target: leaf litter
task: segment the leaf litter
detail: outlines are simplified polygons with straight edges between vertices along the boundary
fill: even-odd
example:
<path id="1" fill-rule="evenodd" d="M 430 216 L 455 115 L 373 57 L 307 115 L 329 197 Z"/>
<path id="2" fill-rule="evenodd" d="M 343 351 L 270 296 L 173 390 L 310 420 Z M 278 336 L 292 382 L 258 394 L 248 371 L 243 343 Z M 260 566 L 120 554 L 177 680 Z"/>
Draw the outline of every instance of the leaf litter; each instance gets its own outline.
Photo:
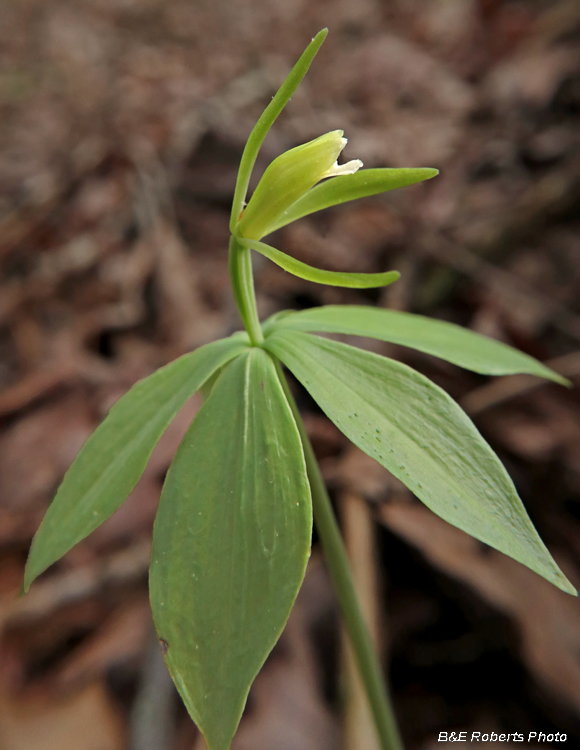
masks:
<path id="1" fill-rule="evenodd" d="M 106 748 L 129 747 L 127 714 L 143 686 L 140 665 L 147 652 L 146 572 L 150 527 L 162 478 L 197 403 L 181 416 L 129 501 L 108 524 L 51 570 L 27 599 L 17 599 L 22 567 L 32 533 L 74 453 L 117 396 L 161 364 L 239 326 L 227 285 L 227 215 L 236 168 L 247 132 L 278 82 L 313 33 L 330 22 L 324 8 L 258 4 L 243 11 L 224 2 L 192 5 L 183 1 L 51 3 L 2 7 L 0 93 L 0 563 L 2 741 L 8 750 L 33 747 L 31 716 L 38 736 L 83 749 L 92 732 Z M 577 83 L 580 53 L 573 30 L 580 21 L 575 2 L 385 4 L 367 0 L 336 5 L 326 48 L 265 146 L 263 162 L 325 130 L 344 126 L 350 152 L 370 166 L 432 165 L 442 171 L 436 181 L 301 221 L 281 231 L 280 247 L 308 263 L 336 270 L 374 272 L 406 264 L 403 282 L 379 293 L 317 287 L 257 258 L 258 304 L 264 317 L 280 309 L 325 304 L 376 304 L 440 317 L 492 335 L 544 360 L 568 359 L 564 374 L 578 384 L 580 245 L 575 205 L 579 185 Z M 553 591 L 534 575 L 438 521 L 385 472 L 356 457 L 303 392 L 298 393 L 325 475 L 333 489 L 354 488 L 388 530 L 379 533 L 380 602 L 397 705 L 408 747 L 428 747 L 437 732 L 451 727 L 562 730 L 577 738 L 579 603 Z M 505 461 L 541 534 L 571 578 L 579 577 L 580 411 L 577 393 L 549 385 L 483 393 L 488 381 L 421 354 L 374 342 L 372 347 L 419 369 L 472 408 L 478 426 Z M 236 743 L 250 747 L 332 747 L 336 742 L 338 697 L 336 612 L 328 582 L 315 563 L 283 640 L 257 680 Z M 183 712 L 175 716 L 174 748 L 191 747 L 197 740 Z"/>

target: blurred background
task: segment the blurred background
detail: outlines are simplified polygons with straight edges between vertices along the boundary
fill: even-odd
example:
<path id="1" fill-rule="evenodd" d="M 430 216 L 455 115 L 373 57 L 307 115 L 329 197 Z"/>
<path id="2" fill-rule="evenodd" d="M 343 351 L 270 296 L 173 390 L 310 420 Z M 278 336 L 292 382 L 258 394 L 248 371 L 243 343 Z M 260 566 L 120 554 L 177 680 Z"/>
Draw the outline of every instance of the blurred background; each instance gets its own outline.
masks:
<path id="1" fill-rule="evenodd" d="M 340 290 L 299 280 L 260 257 L 255 266 L 260 314 L 337 303 L 376 305 L 434 316 L 503 340 L 542 360 L 577 383 L 580 379 L 580 5 L 572 0 L 51 0 L 2 0 L 0 18 L 0 750 L 199 750 L 204 747 L 167 677 L 150 621 L 146 586 L 151 529 L 164 472 L 199 403 L 194 398 L 166 433 L 132 496 L 112 518 L 38 580 L 26 597 L 18 598 L 29 543 L 62 475 L 111 404 L 137 380 L 177 356 L 240 327 L 227 276 L 228 213 L 242 147 L 255 121 L 311 37 L 325 25 L 331 31 L 309 74 L 265 142 L 256 173 L 281 151 L 339 127 L 349 139 L 344 159 L 362 158 L 366 167 L 438 167 L 442 175 L 427 183 L 329 210 L 281 230 L 271 243 L 308 263 L 333 270 L 402 271 L 402 281 L 384 290 Z M 403 736 L 409 750 L 439 748 L 440 731 L 566 732 L 570 746 L 580 742 L 580 605 L 531 572 L 439 520 L 385 471 L 353 447 L 293 383 L 343 527 L 365 607 L 392 684 Z M 522 375 L 490 380 L 402 347 L 344 338 L 417 367 L 457 398 L 506 465 L 539 532 L 570 580 L 580 583 L 580 398 L 577 392 Z M 316 542 L 305 583 L 286 631 L 254 684 L 233 750 L 375 750 L 376 746 L 342 640 L 336 602 Z"/>

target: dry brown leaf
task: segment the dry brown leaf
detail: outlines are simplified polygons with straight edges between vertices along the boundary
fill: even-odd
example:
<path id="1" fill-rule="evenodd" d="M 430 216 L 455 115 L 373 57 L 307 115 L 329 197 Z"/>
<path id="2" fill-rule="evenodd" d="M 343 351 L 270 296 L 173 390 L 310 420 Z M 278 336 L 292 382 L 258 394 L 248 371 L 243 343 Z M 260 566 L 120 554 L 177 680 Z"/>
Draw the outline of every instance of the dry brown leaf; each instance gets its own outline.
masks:
<path id="1" fill-rule="evenodd" d="M 146 595 L 119 608 L 97 631 L 93 636 L 87 639 L 66 658 L 54 676 L 54 684 L 57 690 L 66 691 L 104 676 L 111 667 L 131 661 L 135 661 L 144 653 L 150 622 L 150 610 L 148 598 Z"/>
<path id="2" fill-rule="evenodd" d="M 418 504 L 395 503 L 380 506 L 380 518 L 391 530 L 419 549 L 439 569 L 470 586 L 491 605 L 513 618 L 521 632 L 523 657 L 528 669 L 543 683 L 568 704 L 580 711 L 580 665 L 576 656 L 580 648 L 580 601 L 560 591 L 542 578 L 510 558 L 490 548 L 484 548 L 481 543 L 440 519 L 425 507 Z M 567 560 L 559 560 L 569 578 L 579 584 L 580 576 Z"/>
<path id="3" fill-rule="evenodd" d="M 97 681 L 65 698 L 54 700 L 51 696 L 39 697 L 11 696 L 0 694 L 0 745 L 3 750 L 62 750 L 67 747 L 76 750 L 124 750 L 124 725 L 118 709 L 114 706 L 103 681 Z"/>
<path id="4" fill-rule="evenodd" d="M 47 499 L 55 488 L 95 426 L 94 417 L 86 400 L 80 394 L 70 396 L 43 407 L 22 418 L 2 436 L 0 443 L 0 502 L 9 509 L 17 509 L 21 512 L 33 509 Z"/>

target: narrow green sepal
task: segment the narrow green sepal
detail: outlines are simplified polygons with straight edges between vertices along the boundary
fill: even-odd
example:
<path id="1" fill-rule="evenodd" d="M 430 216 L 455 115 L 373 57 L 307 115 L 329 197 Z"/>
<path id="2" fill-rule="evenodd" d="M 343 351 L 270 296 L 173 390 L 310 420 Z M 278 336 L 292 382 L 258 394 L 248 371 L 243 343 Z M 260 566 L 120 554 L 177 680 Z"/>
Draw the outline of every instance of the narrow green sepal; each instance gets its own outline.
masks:
<path id="1" fill-rule="evenodd" d="M 269 228 L 269 232 L 275 231 L 299 219 L 318 211 L 354 200 L 386 192 L 411 185 L 431 179 L 440 173 L 437 169 L 427 168 L 375 168 L 371 169 L 363 169 L 348 175 L 334 177 L 315 186 L 287 209 Z"/>
<path id="2" fill-rule="evenodd" d="M 239 239 L 240 244 L 257 251 L 288 272 L 300 278 L 316 283 L 346 288 L 375 288 L 389 285 L 400 278 L 400 273 L 396 271 L 372 274 L 364 273 L 334 272 L 316 268 L 308 265 L 262 242 L 246 239 Z"/>
<path id="3" fill-rule="evenodd" d="M 328 33 L 328 29 L 324 28 L 316 34 L 260 117 L 247 140 L 241 160 L 237 178 L 230 221 L 230 231 L 234 231 L 239 219 L 245 199 L 251 175 L 258 153 L 267 133 L 291 97 L 306 74 L 313 60 L 323 43 Z"/>

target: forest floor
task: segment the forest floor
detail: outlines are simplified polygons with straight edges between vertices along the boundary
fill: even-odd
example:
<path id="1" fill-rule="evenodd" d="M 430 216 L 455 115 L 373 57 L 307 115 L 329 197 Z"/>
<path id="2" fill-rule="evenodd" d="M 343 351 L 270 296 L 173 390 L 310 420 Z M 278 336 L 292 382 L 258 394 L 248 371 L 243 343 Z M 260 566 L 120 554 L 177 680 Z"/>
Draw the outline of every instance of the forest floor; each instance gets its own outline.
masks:
<path id="1" fill-rule="evenodd" d="M 383 291 L 341 290 L 301 281 L 259 257 L 255 267 L 260 315 L 323 304 L 372 304 L 450 320 L 511 344 L 544 361 L 580 386 L 580 6 L 572 0 L 502 2 L 498 0 L 323 0 L 319 2 L 263 0 L 7 0 L 0 10 L 0 750 L 187 750 L 203 746 L 165 674 L 150 622 L 147 588 L 151 528 L 165 471 L 200 401 L 192 400 L 165 434 L 135 491 L 115 515 L 18 598 L 29 543 L 65 470 L 112 403 L 138 379 L 192 348 L 240 328 L 227 276 L 228 214 L 241 150 L 254 122 L 311 37 L 326 25 L 331 33 L 303 84 L 267 139 L 257 165 L 258 174 L 281 151 L 339 127 L 350 140 L 344 157 L 362 159 L 366 167 L 438 167 L 442 174 L 427 183 L 324 212 L 281 230 L 271 243 L 308 263 L 333 270 L 374 272 L 397 268 L 403 279 Z M 383 469 L 353 447 L 293 383 L 339 514 L 390 677 L 401 728 L 409 750 L 440 748 L 439 731 L 563 732 L 580 744 L 580 604 L 526 569 L 439 520 Z M 343 337 L 420 369 L 457 399 L 505 463 L 540 534 L 569 578 L 580 584 L 580 392 L 521 375 L 489 380 L 409 349 Z M 341 666 L 338 610 L 316 543 L 306 581 L 284 635 L 256 681 L 233 750 L 335 750 L 373 750 L 349 675 Z M 346 731 L 342 718 L 346 695 L 352 691 Z"/>

